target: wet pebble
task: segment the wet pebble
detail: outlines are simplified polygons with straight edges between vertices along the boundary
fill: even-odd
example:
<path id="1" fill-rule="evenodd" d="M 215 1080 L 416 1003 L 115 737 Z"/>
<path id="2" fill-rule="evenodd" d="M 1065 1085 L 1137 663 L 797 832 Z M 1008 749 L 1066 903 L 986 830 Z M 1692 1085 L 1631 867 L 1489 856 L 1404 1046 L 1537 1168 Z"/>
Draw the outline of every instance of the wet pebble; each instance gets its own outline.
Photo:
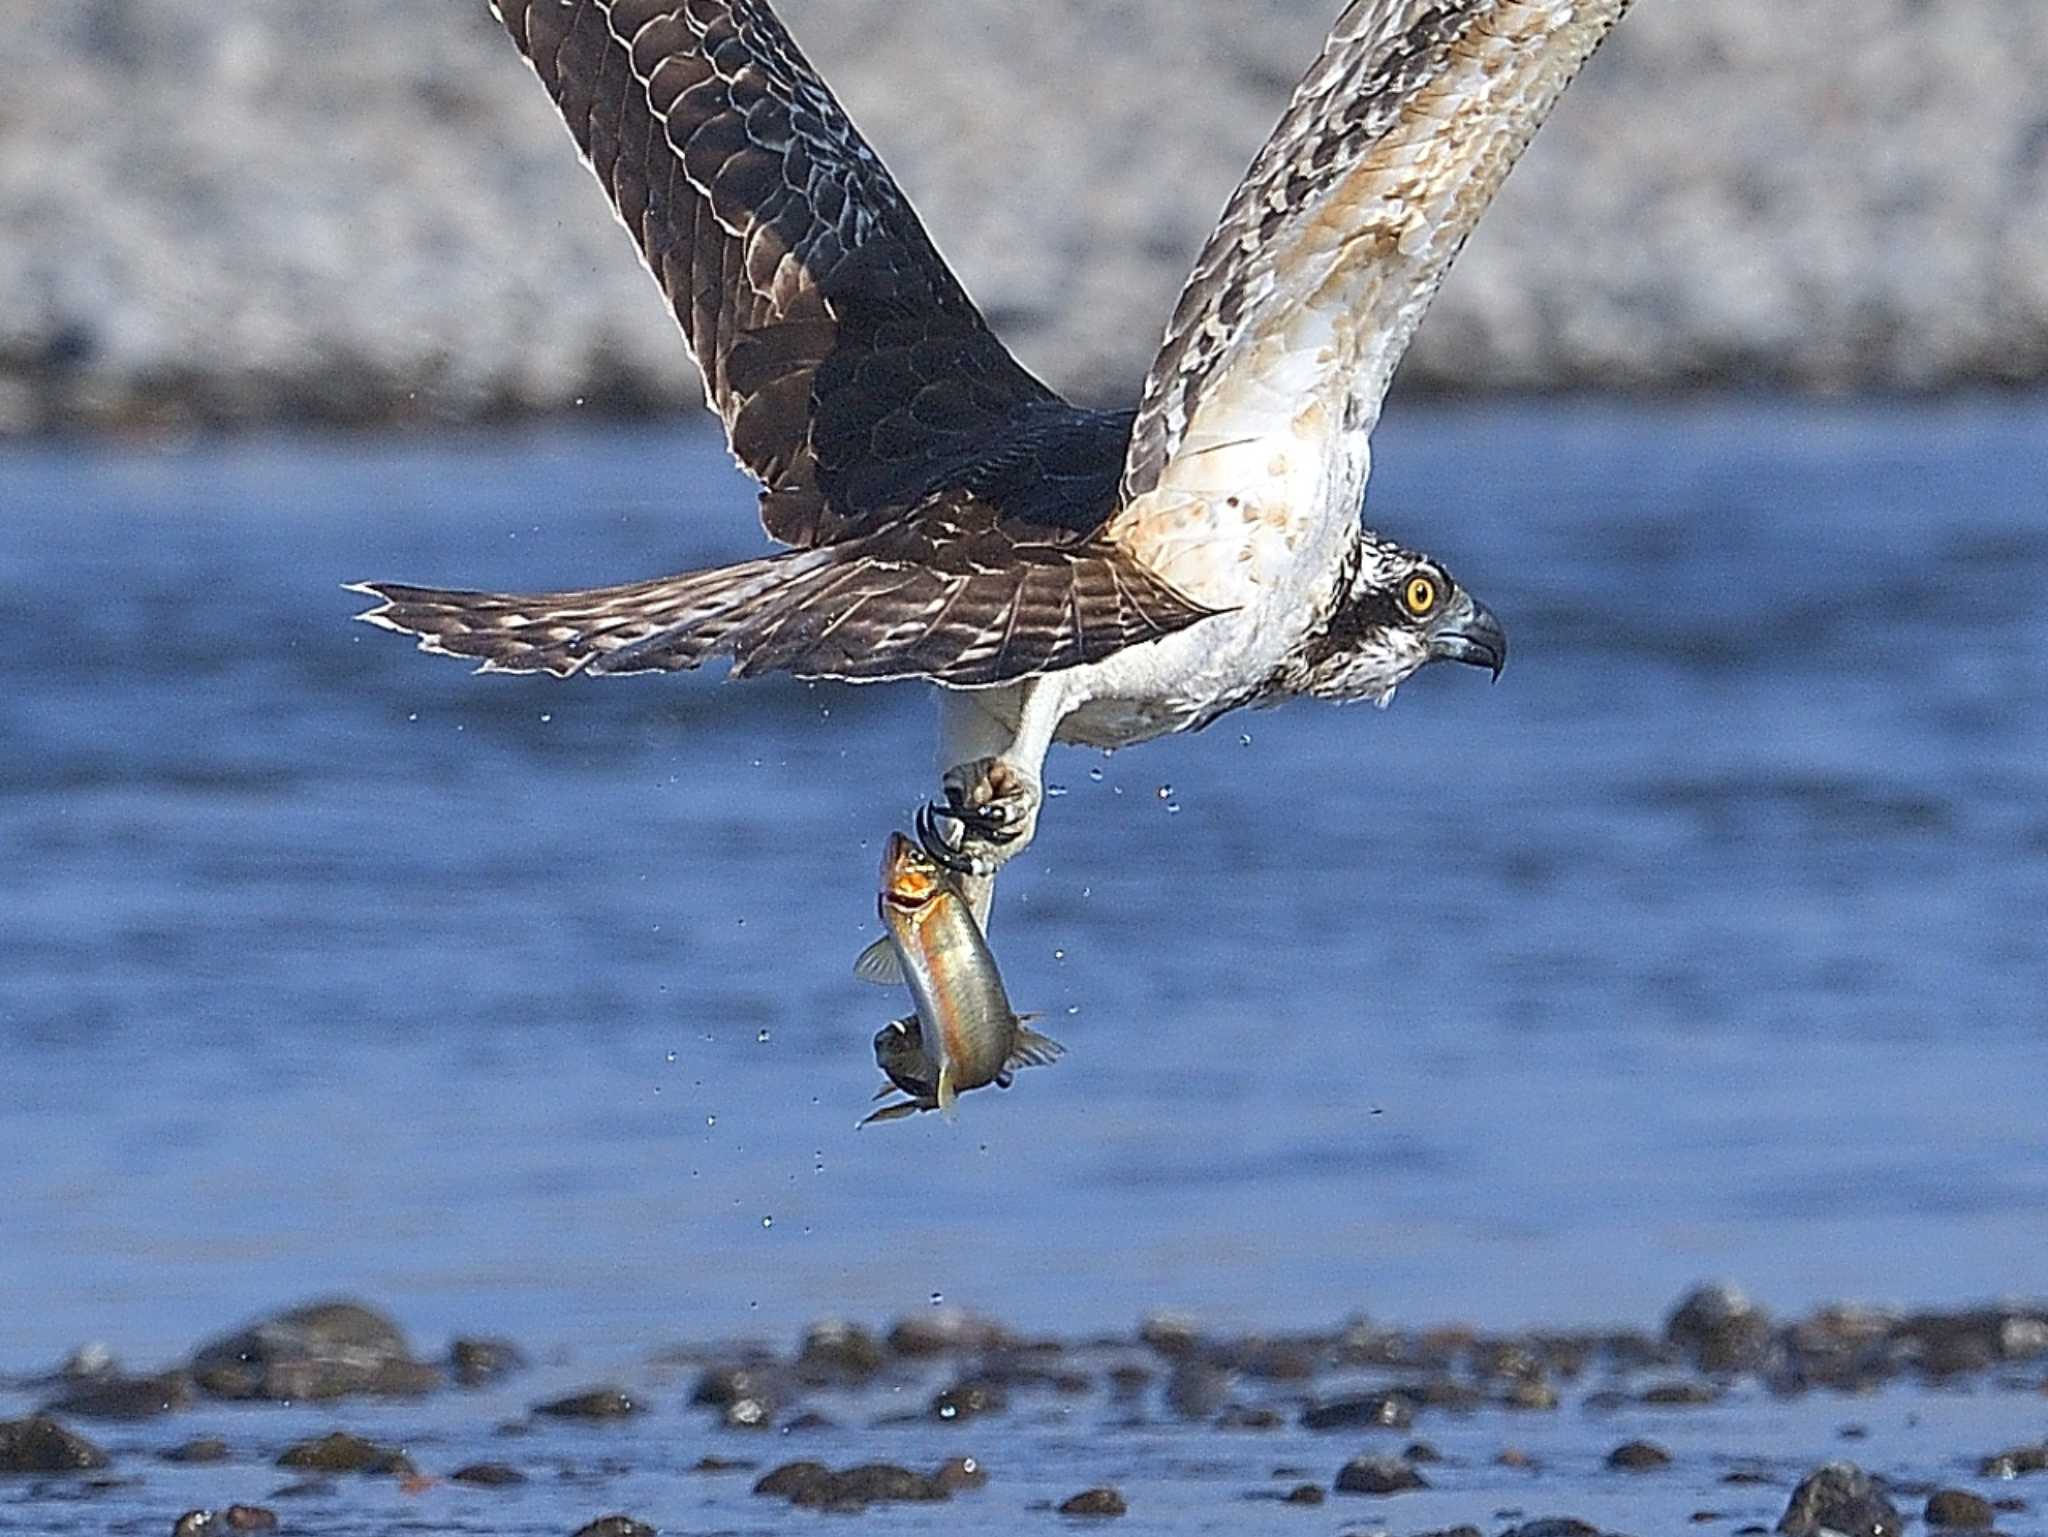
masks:
<path id="1" fill-rule="evenodd" d="M 921 1358 L 953 1353 L 972 1353 L 997 1349 L 1008 1343 L 1008 1335 L 1001 1326 L 989 1320 L 952 1308 L 938 1308 L 929 1314 L 908 1316 L 896 1322 L 889 1331 L 886 1342 L 891 1352 L 899 1356 Z"/>
<path id="2" fill-rule="evenodd" d="M 863 1464 L 836 1472 L 816 1461 L 800 1461 L 779 1466 L 757 1481 L 752 1491 L 757 1495 L 782 1498 L 798 1506 L 849 1510 L 875 1503 L 940 1501 L 950 1498 L 951 1488 L 940 1480 L 894 1464 Z"/>
<path id="3" fill-rule="evenodd" d="M 576 1530 L 572 1537 L 658 1537 L 656 1527 L 623 1514 L 613 1514 L 599 1518 Z"/>
<path id="4" fill-rule="evenodd" d="M 449 1475 L 450 1481 L 482 1487 L 509 1487 L 527 1482 L 526 1474 L 506 1464 L 494 1462 L 480 1462 L 462 1466 Z"/>
<path id="5" fill-rule="evenodd" d="M 1420 1465 L 1441 1463 L 1444 1459 L 1439 1449 L 1430 1442 L 1418 1440 L 1410 1443 L 1403 1449 L 1402 1458 L 1410 1463 Z"/>
<path id="6" fill-rule="evenodd" d="M 209 1464 L 223 1462 L 230 1458 L 230 1449 L 223 1439 L 216 1437 L 197 1437 L 158 1453 L 161 1460 L 169 1463 L 192 1464 Z"/>
<path id="7" fill-rule="evenodd" d="M 196 1399 L 192 1381 L 182 1370 L 142 1377 L 101 1377 L 81 1384 L 45 1403 L 42 1412 L 84 1418 L 114 1420 L 139 1420 L 186 1408 Z"/>
<path id="8" fill-rule="evenodd" d="M 1427 1488 L 1428 1484 L 1412 1466 L 1396 1458 L 1377 1456 L 1361 1456 L 1345 1464 L 1336 1475 L 1333 1488 L 1340 1493 L 1380 1496 Z"/>
<path id="9" fill-rule="evenodd" d="M 1500 1402 L 1507 1409 L 1525 1411 L 1549 1411 L 1559 1407 L 1559 1393 L 1546 1381 L 1536 1378 L 1514 1381 L 1503 1394 Z"/>
<path id="10" fill-rule="evenodd" d="M 1321 1486 L 1314 1483 L 1303 1483 L 1294 1487 L 1283 1496 L 1283 1502 L 1298 1505 L 1321 1505 L 1326 1499 L 1326 1492 Z"/>
<path id="11" fill-rule="evenodd" d="M 959 1422 L 985 1415 L 1003 1413 L 1009 1405 L 1002 1389 L 992 1383 L 971 1378 L 940 1391 L 932 1400 L 929 1411 L 931 1417 L 947 1422 Z"/>
<path id="12" fill-rule="evenodd" d="M 788 1380 L 779 1368 L 767 1363 L 716 1364 L 699 1375 L 690 1400 L 693 1405 L 719 1408 L 724 1425 L 736 1429 L 763 1429 L 771 1427 L 789 1396 Z"/>
<path id="13" fill-rule="evenodd" d="M 236 1504 L 219 1511 L 204 1509 L 191 1510 L 178 1517 L 172 1528 L 172 1537 L 214 1537 L 227 1533 L 270 1532 L 279 1529 L 279 1519 L 274 1512 L 264 1507 Z"/>
<path id="14" fill-rule="evenodd" d="M 793 1368 L 800 1380 L 815 1386 L 860 1386 L 880 1371 L 886 1359 L 883 1346 L 870 1331 L 853 1324 L 834 1320 L 813 1324 L 804 1337 Z"/>
<path id="15" fill-rule="evenodd" d="M 488 1337 L 459 1337 L 451 1343 L 448 1363 L 450 1374 L 460 1386 L 474 1388 L 494 1382 L 525 1368 L 529 1364 L 522 1351 L 509 1341 Z"/>
<path id="16" fill-rule="evenodd" d="M 1899 1513 L 1870 1476 L 1854 1464 L 1840 1461 L 1827 1464 L 1807 1476 L 1798 1486 L 1775 1530 L 1787 1537 L 1819 1537 L 1823 1532 L 1841 1537 L 1897 1537 L 1905 1525 Z"/>
<path id="17" fill-rule="evenodd" d="M 1990 1502 L 1972 1492 L 1955 1489 L 1942 1489 L 1929 1496 L 1924 1511 L 1924 1520 L 1929 1527 L 1970 1530 L 1987 1529 L 1994 1525 L 1996 1512 Z"/>
<path id="18" fill-rule="evenodd" d="M 1616 1446 L 1606 1457 L 1607 1466 L 1614 1469 L 1632 1471 L 1647 1471 L 1669 1466 L 1672 1461 L 1671 1454 L 1658 1444 L 1644 1440 L 1632 1440 Z"/>
<path id="19" fill-rule="evenodd" d="M 594 1420 L 608 1420 L 628 1417 L 643 1412 L 644 1407 L 632 1394 L 617 1386 L 602 1386 L 535 1405 L 533 1413 L 554 1418 Z"/>
<path id="20" fill-rule="evenodd" d="M 379 1445 L 354 1434 L 337 1431 L 324 1436 L 295 1443 L 279 1455 L 276 1465 L 280 1467 L 327 1473 L 357 1473 L 374 1475 L 409 1476 L 418 1471 L 401 1449 Z"/>
<path id="21" fill-rule="evenodd" d="M 1313 1431 L 1348 1430 L 1366 1428 L 1405 1429 L 1413 1424 L 1413 1410 L 1405 1400 L 1391 1393 L 1376 1393 L 1330 1400 L 1309 1406 L 1301 1416 L 1301 1428 Z"/>
<path id="22" fill-rule="evenodd" d="M 1120 1492 L 1110 1487 L 1097 1487 L 1080 1492 L 1063 1501 L 1057 1508 L 1059 1514 L 1064 1516 L 1097 1518 L 1120 1517 L 1127 1513 L 1128 1506 Z"/>
<path id="23" fill-rule="evenodd" d="M 1985 1458 L 1979 1463 L 1979 1475 L 1987 1478 L 2010 1479 L 2048 1470 L 2048 1442 L 2012 1448 Z"/>
<path id="24" fill-rule="evenodd" d="M 1721 1398 L 1722 1390 L 1712 1383 L 1681 1380 L 1654 1384 L 1640 1394 L 1637 1401 L 1644 1405 L 1664 1407 L 1698 1407 L 1713 1404 Z"/>
<path id="25" fill-rule="evenodd" d="M 429 1392 L 441 1383 L 437 1370 L 413 1358 L 402 1333 L 390 1319 L 358 1303 L 335 1300 L 292 1309 L 201 1346 L 189 1365 L 190 1374 L 204 1393 L 223 1399 L 318 1400 L 357 1395 L 414 1396 Z"/>
<path id="26" fill-rule="evenodd" d="M 46 1416 L 39 1415 L 15 1421 L 0 1421 L 0 1473 L 55 1473 L 94 1470 L 108 1466 L 109 1458 L 98 1446 Z"/>
<path id="27" fill-rule="evenodd" d="M 1548 1517 L 1520 1524 L 1507 1530 L 1501 1537 L 1603 1537 L 1599 1527 L 1574 1517 Z"/>
<path id="28" fill-rule="evenodd" d="M 971 1456 L 953 1457 L 939 1465 L 933 1476 L 938 1483 L 950 1491 L 981 1488 L 987 1484 L 989 1476 L 986 1468 Z"/>
<path id="29" fill-rule="evenodd" d="M 1770 1354 L 1772 1334 L 1770 1315 L 1735 1287 L 1717 1284 L 1698 1287 L 1679 1302 L 1665 1321 L 1665 1341 L 1682 1352 L 1698 1370 L 1712 1374 L 1731 1374 L 1761 1369 Z"/>

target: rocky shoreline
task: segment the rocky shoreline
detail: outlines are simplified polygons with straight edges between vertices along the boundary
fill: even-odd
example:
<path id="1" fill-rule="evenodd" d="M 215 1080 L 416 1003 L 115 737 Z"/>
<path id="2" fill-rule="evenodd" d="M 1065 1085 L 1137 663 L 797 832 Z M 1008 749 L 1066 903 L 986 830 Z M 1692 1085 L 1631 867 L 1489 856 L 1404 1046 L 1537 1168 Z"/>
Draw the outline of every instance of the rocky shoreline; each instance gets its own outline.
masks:
<path id="1" fill-rule="evenodd" d="M 357 1479 L 386 1481 L 407 1497 L 447 1487 L 507 1491 L 558 1480 L 577 1503 L 598 1506 L 635 1471 L 630 1443 L 565 1469 L 545 1430 L 559 1425 L 608 1440 L 657 1417 L 715 1444 L 680 1470 L 759 1520 L 779 1506 L 836 1511 L 972 1500 L 980 1520 L 1006 1512 L 1083 1519 L 1142 1515 L 1143 1497 L 1088 1474 L 1128 1466 L 1126 1447 L 1149 1433 L 1228 1435 L 1233 1444 L 1273 1445 L 1271 1477 L 1237 1497 L 1278 1506 L 1352 1505 L 1385 1530 L 1384 1501 L 1454 1482 L 1473 1456 L 1438 1444 L 1484 1426 L 1494 1467 L 1538 1474 L 1569 1457 L 1523 1449 L 1539 1423 L 1574 1419 L 1592 1452 L 1584 1472 L 1550 1481 L 1554 1498 L 1682 1475 L 1746 1500 L 1760 1494 L 1782 1503 L 1777 1533 L 1893 1537 L 1913 1513 L 1934 1530 L 2038 1530 L 2048 1440 L 1929 1449 L 1922 1461 L 1959 1469 L 1954 1480 L 1836 1457 L 1791 1476 L 1743 1425 L 1810 1397 L 1865 1404 L 1885 1390 L 2009 1399 L 2014 1427 L 2048 1425 L 2048 1305 L 1902 1313 L 1843 1304 L 1779 1321 L 1729 1287 L 1703 1286 L 1679 1301 L 1658 1331 L 1552 1330 L 1496 1335 L 1456 1325 L 1401 1330 L 1357 1320 L 1325 1333 L 1213 1335 L 1186 1318 L 1156 1316 L 1129 1335 L 1067 1340 L 1024 1337 L 991 1320 L 938 1309 L 877 1331 L 839 1321 L 815 1324 L 790 1352 L 761 1345 L 669 1346 L 646 1358 L 639 1385 L 605 1382 L 526 1399 L 527 1409 L 489 1430 L 501 1453 L 458 1460 L 441 1432 L 410 1446 L 347 1424 L 448 1394 L 482 1395 L 539 1370 L 516 1344 L 478 1335 L 421 1356 L 392 1319 L 355 1301 L 300 1306 L 217 1338 L 169 1369 L 136 1375 L 89 1347 L 52 1372 L 0 1380 L 0 1402 L 25 1401 L 28 1412 L 0 1421 L 0 1469 L 10 1510 L 50 1501 L 149 1508 L 152 1467 L 208 1471 L 221 1487 L 260 1494 L 161 1516 L 173 1534 L 274 1530 L 344 1531 Z M 1496 1515 L 1482 1508 L 1442 1536 L 1498 1529 L 1504 1537 L 1591 1537 L 1610 1528 L 1573 1516 Z M 1720 1405 L 1719 1450 L 1708 1459 L 1626 1430 L 1632 1414 L 1654 1411 L 1675 1427 Z M 1036 1476 L 1072 1485 L 1064 1498 L 1018 1499 L 1007 1465 L 1031 1458 L 1031 1435 L 1057 1421 L 1065 1456 Z M 187 1423 L 233 1406 L 330 1428 L 283 1437 L 246 1416 L 235 1435 L 193 1434 Z M 957 1450 L 927 1465 L 894 1458 L 901 1431 L 955 1426 Z M 657 1530 L 667 1512 L 591 1513 L 577 1537 L 629 1537 Z M 1703 1530 L 1765 1531 L 1731 1511 L 1698 1507 L 1686 1519 Z M 787 1452 L 806 1443 L 855 1452 L 858 1460 Z"/>
<path id="2" fill-rule="evenodd" d="M 285 0 L 238 10 L 194 0 L 82 0 L 48 10 L 15 39 L 17 89 L 0 119 L 0 433 L 265 423 L 436 424 L 572 411 L 669 412 L 694 397 L 693 374 L 663 310 L 543 97 L 481 5 Z M 1997 0 L 1810 0 L 1790 27 L 1777 0 L 1638 7 L 1558 112 L 1465 255 L 1402 375 L 1405 391 L 1667 389 L 1759 384 L 1823 391 L 1915 391 L 2048 380 L 2048 8 Z M 1327 28 L 1336 0 L 1131 0 L 1118 6 L 987 7 L 929 0 L 784 0 L 790 25 L 883 153 L 985 309 L 1030 365 L 1086 400 L 1126 399 L 1146 366 L 1194 249 Z"/>

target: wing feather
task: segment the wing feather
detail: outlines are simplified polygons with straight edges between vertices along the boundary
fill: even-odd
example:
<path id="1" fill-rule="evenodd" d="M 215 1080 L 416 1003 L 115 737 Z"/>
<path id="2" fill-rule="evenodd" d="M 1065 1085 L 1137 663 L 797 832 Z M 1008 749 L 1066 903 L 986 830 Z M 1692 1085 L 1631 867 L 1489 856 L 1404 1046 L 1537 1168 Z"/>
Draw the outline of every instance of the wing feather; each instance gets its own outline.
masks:
<path id="1" fill-rule="evenodd" d="M 1018 409 L 1058 399 L 1007 353 L 939 255 L 906 199 L 764 0 L 495 0 L 494 9 L 543 83 L 671 305 L 740 465 L 762 482 L 762 517 L 771 536 L 803 547 L 831 541 L 850 521 L 884 506 L 977 443 L 995 437 Z"/>
<path id="2" fill-rule="evenodd" d="M 1353 0 L 1231 200 L 1190 275 L 1142 393 L 1120 491 L 1126 507 L 1158 488 L 1178 454 L 1266 438 L 1288 427 L 1298 408 L 1320 399 L 1329 433 L 1369 434 L 1394 369 L 1455 256 L 1544 117 L 1633 0 Z"/>

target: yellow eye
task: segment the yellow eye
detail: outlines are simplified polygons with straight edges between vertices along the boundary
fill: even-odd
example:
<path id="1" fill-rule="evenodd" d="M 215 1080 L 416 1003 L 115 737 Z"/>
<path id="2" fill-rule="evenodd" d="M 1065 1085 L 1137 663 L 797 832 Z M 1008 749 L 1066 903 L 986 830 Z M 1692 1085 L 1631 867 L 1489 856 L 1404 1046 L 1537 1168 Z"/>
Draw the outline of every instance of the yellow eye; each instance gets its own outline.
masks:
<path id="1" fill-rule="evenodd" d="M 1427 575 L 1415 574 L 1407 580 L 1402 593 L 1404 605 L 1412 616 L 1419 619 L 1428 616 L 1439 603 L 1439 591 L 1436 581 Z"/>

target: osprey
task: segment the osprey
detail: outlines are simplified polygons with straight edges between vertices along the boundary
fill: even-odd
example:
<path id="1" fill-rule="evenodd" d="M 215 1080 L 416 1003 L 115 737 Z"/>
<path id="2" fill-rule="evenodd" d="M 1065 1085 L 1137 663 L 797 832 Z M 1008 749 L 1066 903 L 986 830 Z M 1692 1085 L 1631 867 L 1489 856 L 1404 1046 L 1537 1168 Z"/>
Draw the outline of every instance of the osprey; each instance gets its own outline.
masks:
<path id="1" fill-rule="evenodd" d="M 948 269 L 899 189 L 763 0 L 500 0 L 494 8 L 550 94 L 680 322 L 736 461 L 757 480 L 766 532 L 792 549 L 732 565 L 610 587 L 523 595 L 362 583 L 380 603 L 360 617 L 491 670 L 606 673 L 688 669 L 724 656 L 736 677 L 773 671 L 859 681 L 916 678 L 940 684 L 942 799 L 918 819 L 932 852 L 968 874 L 984 921 L 995 870 L 1033 837 L 1052 742 L 1114 747 L 1203 726 L 1231 709 L 1295 696 L 1383 702 L 1424 663 L 1445 658 L 1501 671 L 1507 643 L 1496 618 L 1437 561 L 1360 526 L 1373 430 L 1390 377 L 1453 259 L 1541 121 L 1633 0 L 1351 0 L 1229 204 L 1188 278 L 1134 412 L 1073 407 L 1011 357 Z"/>

